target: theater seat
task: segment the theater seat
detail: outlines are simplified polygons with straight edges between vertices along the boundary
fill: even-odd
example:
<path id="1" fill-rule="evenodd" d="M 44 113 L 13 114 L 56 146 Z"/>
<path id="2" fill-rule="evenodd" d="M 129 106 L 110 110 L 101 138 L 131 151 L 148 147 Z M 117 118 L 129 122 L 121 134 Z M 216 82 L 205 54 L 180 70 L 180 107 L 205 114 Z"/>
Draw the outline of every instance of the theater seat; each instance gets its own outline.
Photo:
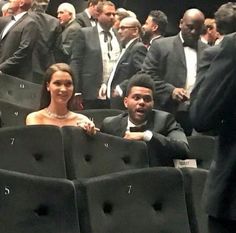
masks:
<path id="1" fill-rule="evenodd" d="M 184 180 L 185 191 L 187 208 L 189 219 L 190 226 L 191 230 L 191 233 L 208 233 L 208 217 L 204 209 L 203 196 L 204 198 L 203 193 L 205 184 L 208 174 L 209 171 L 205 169 L 195 168 L 182 168 L 181 170 L 183 174 Z"/>
<path id="2" fill-rule="evenodd" d="M 74 184 L 68 180 L 62 179 L 39 177 L 0 169 L 0 232 L 3 233 L 80 233 L 79 227 L 75 192 Z"/>
<path id="3" fill-rule="evenodd" d="M 0 113 L 1 127 L 2 127 L 16 126 L 25 125 L 25 121 L 26 117 L 29 113 L 35 111 L 32 109 L 26 108 L 6 101 L 0 99 Z"/>
<path id="4" fill-rule="evenodd" d="M 182 174 L 179 170 L 172 168 L 157 167 L 155 168 L 146 168 L 120 172 L 115 174 L 106 175 L 78 182 L 74 181 L 76 185 L 79 207 L 79 215 L 81 232 L 92 233 L 146 233 L 190 233 L 184 195 Z"/>
<path id="5" fill-rule="evenodd" d="M 190 159 L 196 159 L 197 161 L 197 167 L 200 168 L 205 169 L 209 169 L 213 158 L 214 157 L 217 144 L 217 140 L 216 137 L 205 135 L 196 135 L 192 136 L 187 136 L 190 151 L 189 156 Z"/>
<path id="6" fill-rule="evenodd" d="M 83 130 L 79 128 L 75 127 L 69 127 L 67 126 L 62 128 L 64 142 L 66 163 L 67 172 L 67 176 L 69 179 L 86 178 L 92 177 L 119 171 L 130 169 L 146 167 L 148 166 L 148 160 L 146 144 L 142 142 L 133 141 L 98 132 L 96 135 L 92 136 L 85 134 Z"/>
<path id="7" fill-rule="evenodd" d="M 104 119 L 107 117 L 111 116 L 115 116 L 120 114 L 124 111 L 117 109 L 87 109 L 79 111 L 78 112 L 83 114 L 87 116 L 88 117 L 93 120 L 97 128 L 100 128 Z"/>
<path id="8" fill-rule="evenodd" d="M 51 177 L 64 178 L 66 177 L 65 163 L 64 158 L 62 137 L 61 132 L 59 128 L 55 126 L 37 125 L 32 126 L 28 126 L 8 127 L 0 129 L 0 168 L 15 171 L 26 173 L 34 175 Z"/>
<path id="9" fill-rule="evenodd" d="M 37 84 L 21 79 L 5 74 L 1 73 L 0 76 L 0 99 L 4 100 L 9 102 L 26 108 L 33 109 L 38 109 L 39 107 L 41 92 L 41 85 Z"/>

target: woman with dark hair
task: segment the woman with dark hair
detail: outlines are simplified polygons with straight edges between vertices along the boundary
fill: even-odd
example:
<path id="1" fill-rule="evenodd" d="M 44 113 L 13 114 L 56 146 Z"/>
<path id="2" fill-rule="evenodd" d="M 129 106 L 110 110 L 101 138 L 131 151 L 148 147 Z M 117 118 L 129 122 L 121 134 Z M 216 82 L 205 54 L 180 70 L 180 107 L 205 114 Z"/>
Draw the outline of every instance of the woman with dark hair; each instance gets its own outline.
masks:
<path id="1" fill-rule="evenodd" d="M 74 95 L 74 84 L 73 75 L 71 69 L 68 64 L 62 63 L 58 63 L 52 65 L 47 69 L 42 89 L 40 106 L 40 110 L 29 114 L 26 119 L 26 125 L 33 125 L 40 124 L 55 125 L 60 127 L 65 126 L 78 126 L 84 129 L 87 133 L 92 134 L 96 134 L 96 129 L 94 123 L 85 116 L 81 114 L 76 113 L 69 110 L 72 99 Z"/>

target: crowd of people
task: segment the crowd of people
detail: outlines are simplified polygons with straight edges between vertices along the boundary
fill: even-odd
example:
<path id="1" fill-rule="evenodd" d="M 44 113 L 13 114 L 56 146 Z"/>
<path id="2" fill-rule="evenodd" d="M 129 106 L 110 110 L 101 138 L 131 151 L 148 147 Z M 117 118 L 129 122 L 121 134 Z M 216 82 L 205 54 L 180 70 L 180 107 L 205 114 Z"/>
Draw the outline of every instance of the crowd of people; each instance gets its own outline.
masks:
<path id="1" fill-rule="evenodd" d="M 97 130 L 131 140 L 141 140 L 146 142 L 153 166 L 173 166 L 169 163 L 177 154 L 181 160 L 186 158 L 189 151 L 187 137 L 196 131 L 219 134 L 219 149 L 215 161 L 213 161 L 207 188 L 207 209 L 210 219 L 212 232 L 234 232 L 236 228 L 236 192 L 233 184 L 236 178 L 235 143 L 235 95 L 235 81 L 236 19 L 236 2 L 229 2 L 221 5 L 215 13 L 213 18 L 207 18 L 201 10 L 194 8 L 186 10 L 179 22 L 179 34 L 166 37 L 168 22 L 167 14 L 159 10 L 152 10 L 142 26 L 134 12 L 121 8 L 117 9 L 111 1 L 99 0 L 88 0 L 87 7 L 83 12 L 77 12 L 72 4 L 65 2 L 59 5 L 57 12 L 57 18 L 45 13 L 48 0 L 11 0 L 2 6 L 2 16 L 0 20 L 0 72 L 43 85 L 40 110 L 27 115 L 26 124 L 51 124 L 59 126 L 69 125 L 81 127 L 89 134 L 95 134 Z M 82 97 L 83 109 L 115 108 L 128 110 L 123 114 L 105 119 L 101 129 L 97 129 L 93 122 L 83 115 L 71 111 L 71 100 Z"/>

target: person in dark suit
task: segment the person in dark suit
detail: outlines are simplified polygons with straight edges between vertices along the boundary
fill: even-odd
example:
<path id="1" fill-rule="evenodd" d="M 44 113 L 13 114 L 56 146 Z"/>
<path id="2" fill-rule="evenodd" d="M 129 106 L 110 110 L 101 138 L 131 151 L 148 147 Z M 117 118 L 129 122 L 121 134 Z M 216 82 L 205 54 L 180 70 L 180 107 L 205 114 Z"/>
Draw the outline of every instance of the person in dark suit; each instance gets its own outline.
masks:
<path id="1" fill-rule="evenodd" d="M 173 113 L 178 121 L 184 129 L 186 134 L 190 135 L 192 131 L 191 123 L 188 116 L 189 96 L 195 81 L 197 68 L 200 56 L 202 52 L 208 45 L 202 43 L 199 39 L 204 22 L 204 15 L 199 9 L 190 9 L 185 12 L 183 17 L 180 21 L 180 27 L 181 31 L 178 35 L 157 40 L 153 42 L 148 52 L 143 64 L 142 71 L 150 74 L 156 83 L 156 88 L 157 108 Z"/>
<path id="2" fill-rule="evenodd" d="M 207 48 L 203 51 L 202 56 L 200 60 L 195 84 L 190 96 L 191 97 L 190 99 L 192 103 L 197 96 L 197 94 L 203 80 L 205 72 L 207 71 L 211 64 L 211 63 L 216 56 L 220 51 L 221 50 L 220 45 L 220 44 L 223 40 L 225 34 L 226 35 L 232 33 L 236 31 L 236 10 L 235 12 L 236 7 L 236 3 L 234 2 L 229 2 L 225 4 L 223 4 L 219 7 L 215 13 L 215 19 L 217 31 L 219 32 L 220 36 L 219 41 L 218 39 L 217 45 Z"/>
<path id="3" fill-rule="evenodd" d="M 210 172 L 207 180 L 205 193 L 206 199 L 206 210 L 209 216 L 209 233 L 227 233 L 236 232 L 236 188 L 235 184 L 236 180 L 236 133 L 235 135 L 236 127 L 235 119 L 236 109 L 235 110 L 236 102 L 236 82 L 235 84 L 236 76 L 235 56 L 236 52 L 236 33 L 234 33 L 229 35 L 225 36 L 220 46 L 220 51 L 211 64 L 206 73 L 201 73 L 204 77 L 196 99 L 192 103 L 190 109 L 190 116 L 194 127 L 197 131 L 202 132 L 213 129 L 217 129 L 219 133 L 219 141 L 216 154 L 210 168 Z"/>
<path id="4" fill-rule="evenodd" d="M 98 16 L 97 5 L 100 1 L 104 1 L 102 0 L 88 0 L 87 7 L 85 10 L 77 14 L 76 17 L 77 22 L 79 23 L 81 27 L 87 27 L 94 26 L 96 25 L 96 21 Z"/>
<path id="5" fill-rule="evenodd" d="M 147 142 L 150 166 L 173 166 L 173 159 L 182 159 L 186 158 L 189 151 L 187 139 L 183 131 L 179 125 L 175 120 L 173 114 L 158 110 L 153 110 L 154 103 L 153 96 L 155 89 L 153 81 L 149 75 L 141 73 L 138 73 L 130 79 L 127 89 L 127 93 L 124 99 L 124 104 L 129 112 L 123 113 L 117 116 L 109 117 L 104 120 L 101 127 L 101 132 L 106 133 L 125 138 L 129 140 L 139 140 Z"/>
<path id="6" fill-rule="evenodd" d="M 135 18 L 131 17 L 127 17 L 121 20 L 118 32 L 119 36 L 123 49 L 121 54 L 117 62 L 114 66 L 110 76 L 108 80 L 107 84 L 103 84 L 103 95 L 107 95 L 110 100 L 111 108 L 124 109 L 123 100 L 122 96 L 126 89 L 128 80 L 136 73 L 140 70 L 143 62 L 146 55 L 147 50 L 143 43 L 140 41 L 141 25 L 139 21 Z"/>
<path id="7" fill-rule="evenodd" d="M 36 22 L 31 18 L 27 12 L 31 6 L 31 0 L 17 0 L 10 2 L 10 8 L 13 12 L 14 16 L 5 27 L 2 32 L 0 36 L 0 71 L 4 73 L 24 79 L 32 82 L 32 53 L 38 37 L 38 28 Z"/>
<path id="8" fill-rule="evenodd" d="M 151 10 L 146 20 L 144 25 L 142 26 L 143 32 L 142 39 L 143 43 L 147 46 L 148 50 L 149 48 L 153 41 L 154 41 L 157 39 L 162 38 L 165 34 L 168 23 L 168 19 L 165 13 L 159 10 Z"/>
<path id="9" fill-rule="evenodd" d="M 116 33 L 111 29 L 114 23 L 115 11 L 115 6 L 111 1 L 98 2 L 97 9 L 99 13 L 97 27 L 85 27 L 77 31 L 72 47 L 71 66 L 77 81 L 76 91 L 82 93 L 84 108 L 110 108 L 105 97 L 99 95 L 99 90 L 102 84 L 107 82 L 113 66 L 117 60 L 120 54 L 120 45 Z"/>
<path id="10" fill-rule="evenodd" d="M 75 13 L 75 9 L 73 5 L 69 3 L 63 3 L 59 5 L 58 10 L 58 14 L 57 16 L 61 25 L 63 29 L 59 36 L 58 35 L 57 43 L 55 51 L 55 56 L 56 62 L 61 62 L 69 64 L 70 63 L 70 59 L 72 52 L 72 45 L 76 32 L 81 28 L 80 26 L 75 19 L 76 15 Z"/>
<path id="11" fill-rule="evenodd" d="M 34 45 L 33 58 L 33 82 L 36 83 L 42 84 L 44 80 L 45 72 L 49 66 L 55 63 L 54 51 L 57 38 L 61 32 L 61 28 L 58 19 L 46 13 L 45 12 L 48 2 L 47 0 L 34 0 L 30 9 L 29 14 L 35 21 L 37 23 L 39 31 L 39 37 L 35 46 Z"/>

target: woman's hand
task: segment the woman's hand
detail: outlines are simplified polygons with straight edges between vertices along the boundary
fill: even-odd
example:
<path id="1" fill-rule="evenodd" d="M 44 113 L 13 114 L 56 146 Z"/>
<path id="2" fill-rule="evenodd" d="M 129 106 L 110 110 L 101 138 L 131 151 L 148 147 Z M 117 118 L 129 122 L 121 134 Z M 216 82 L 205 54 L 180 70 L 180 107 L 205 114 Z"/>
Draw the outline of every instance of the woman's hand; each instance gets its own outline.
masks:
<path id="1" fill-rule="evenodd" d="M 83 121 L 79 121 L 77 122 L 77 126 L 78 126 L 84 130 L 87 134 L 91 135 L 95 135 L 97 131 L 101 131 L 97 128 L 96 128 L 94 123 L 92 122 L 94 121 L 86 120 L 81 120 Z"/>

